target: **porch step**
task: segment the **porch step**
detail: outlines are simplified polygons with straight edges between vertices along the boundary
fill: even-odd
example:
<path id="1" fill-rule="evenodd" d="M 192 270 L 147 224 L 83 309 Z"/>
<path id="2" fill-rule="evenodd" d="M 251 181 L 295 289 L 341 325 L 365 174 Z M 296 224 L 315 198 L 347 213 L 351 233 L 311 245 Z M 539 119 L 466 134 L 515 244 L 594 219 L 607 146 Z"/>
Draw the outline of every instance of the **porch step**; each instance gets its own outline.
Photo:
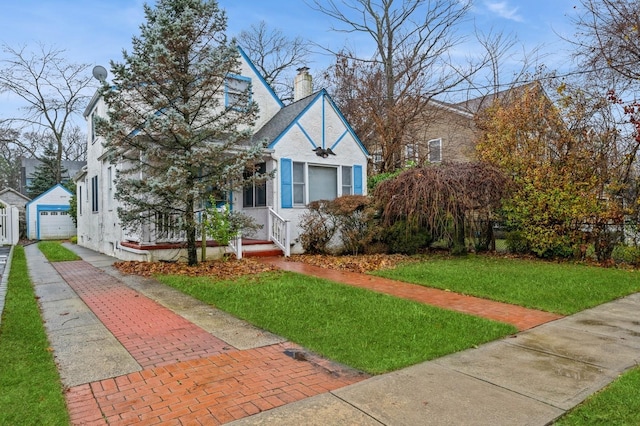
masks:
<path id="1" fill-rule="evenodd" d="M 243 240 L 243 257 L 264 257 L 281 256 L 284 254 L 282 250 L 270 241 Z"/>
<path id="2" fill-rule="evenodd" d="M 270 250 L 250 251 L 243 251 L 243 256 L 246 257 L 266 257 L 283 256 L 284 252 L 280 249 L 279 248 Z"/>

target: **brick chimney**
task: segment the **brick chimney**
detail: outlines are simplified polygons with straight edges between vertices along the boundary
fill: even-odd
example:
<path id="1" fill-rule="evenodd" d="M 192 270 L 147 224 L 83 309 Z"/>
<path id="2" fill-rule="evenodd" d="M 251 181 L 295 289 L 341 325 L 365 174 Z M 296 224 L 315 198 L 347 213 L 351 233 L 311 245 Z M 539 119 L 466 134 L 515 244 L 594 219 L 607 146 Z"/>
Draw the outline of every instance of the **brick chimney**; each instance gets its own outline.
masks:
<path id="1" fill-rule="evenodd" d="M 311 95 L 313 87 L 312 84 L 312 76 L 308 73 L 309 69 L 308 67 L 302 67 L 297 69 L 298 73 L 294 80 L 294 102 L 304 98 Z"/>

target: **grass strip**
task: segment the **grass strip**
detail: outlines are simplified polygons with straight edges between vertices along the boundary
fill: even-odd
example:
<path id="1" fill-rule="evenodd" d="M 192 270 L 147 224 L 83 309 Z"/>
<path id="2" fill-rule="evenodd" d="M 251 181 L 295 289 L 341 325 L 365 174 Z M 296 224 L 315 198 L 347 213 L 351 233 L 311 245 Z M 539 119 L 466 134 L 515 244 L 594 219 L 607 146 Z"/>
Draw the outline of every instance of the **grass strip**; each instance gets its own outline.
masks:
<path id="1" fill-rule="evenodd" d="M 32 286 L 28 275 L 25 255 L 23 246 L 15 246 L 13 255 L 3 316 L 0 326 L 0 425 L 61 425 L 70 424 L 66 407 L 61 383 L 45 332 Z"/>
<path id="2" fill-rule="evenodd" d="M 39 250 L 43 253 L 49 262 L 54 262 L 71 261 L 80 260 L 81 258 L 72 251 L 61 245 L 61 242 L 57 241 L 39 241 L 38 246 Z"/>
<path id="3" fill-rule="evenodd" d="M 638 389 L 640 389 L 640 366 L 622 375 L 601 391 L 595 394 L 561 418 L 554 424 L 560 426 L 597 425 L 617 426 L 640 425 L 640 398 L 638 398 Z"/>
<path id="4" fill-rule="evenodd" d="M 216 281 L 210 277 L 156 276 L 160 281 L 262 328 L 284 337 L 328 358 L 372 374 L 379 374 L 469 348 L 517 332 L 513 326 L 422 304 L 291 272 L 273 272 L 244 277 L 233 281 Z"/>
<path id="5" fill-rule="evenodd" d="M 371 274 L 388 278 L 461 293 L 566 315 L 570 315 L 588 308 L 640 291 L 640 271 L 597 267 L 575 264 L 504 258 L 476 255 L 456 258 L 425 258 L 423 262 L 408 263 L 392 269 L 376 271 Z"/>

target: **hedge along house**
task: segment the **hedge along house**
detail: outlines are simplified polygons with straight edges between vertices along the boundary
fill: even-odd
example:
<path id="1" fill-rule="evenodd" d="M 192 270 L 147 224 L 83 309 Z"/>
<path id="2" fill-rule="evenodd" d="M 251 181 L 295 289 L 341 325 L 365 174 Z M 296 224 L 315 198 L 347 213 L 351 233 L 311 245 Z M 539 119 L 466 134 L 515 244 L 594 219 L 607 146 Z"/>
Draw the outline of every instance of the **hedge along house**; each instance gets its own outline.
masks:
<path id="1" fill-rule="evenodd" d="M 57 184 L 39 196 L 30 201 L 26 206 L 27 238 L 34 240 L 53 240 L 66 239 L 76 235 L 76 227 L 70 214 L 70 202 L 73 194 L 61 184 Z"/>
<path id="2" fill-rule="evenodd" d="M 258 168 L 263 172 L 274 172 L 273 178 L 265 182 L 235 191 L 229 197 L 230 207 L 254 218 L 263 227 L 253 236 L 234 242 L 230 249 L 240 256 L 259 246 L 252 243 L 260 242 L 265 249 L 276 248 L 286 255 L 292 252 L 301 252 L 299 222 L 309 202 L 321 199 L 330 199 L 349 194 L 366 194 L 366 169 L 368 153 L 339 109 L 325 90 L 312 91 L 312 81 L 307 68 L 300 68 L 294 82 L 294 101 L 285 107 L 243 51 L 239 48 L 242 65 L 240 75 L 228 76 L 224 97 L 233 96 L 233 90 L 243 90 L 249 85 L 252 98 L 258 104 L 260 112 L 252 139 L 266 142 L 266 148 Z M 106 117 L 106 105 L 97 92 L 84 113 L 88 126 L 87 166 L 76 176 L 77 190 L 77 202 L 78 244 L 125 260 L 174 260 L 184 256 L 183 237 L 179 232 L 173 232 L 171 223 L 164 220 L 157 220 L 135 234 L 125 232 L 120 225 L 117 213 L 118 202 L 114 197 L 116 171 L 125 164 L 111 164 L 108 151 L 103 148 L 103 139 L 94 132 L 93 119 L 96 115 Z M 207 255 L 218 256 L 220 250 L 207 250 Z"/>

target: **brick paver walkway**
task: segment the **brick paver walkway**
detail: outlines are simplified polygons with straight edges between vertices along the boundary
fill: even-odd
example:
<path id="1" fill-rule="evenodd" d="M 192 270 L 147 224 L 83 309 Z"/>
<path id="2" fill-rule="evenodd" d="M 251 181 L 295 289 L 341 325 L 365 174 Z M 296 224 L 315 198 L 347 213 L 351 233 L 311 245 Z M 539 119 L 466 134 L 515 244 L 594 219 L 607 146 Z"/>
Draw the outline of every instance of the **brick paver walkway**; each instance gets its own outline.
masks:
<path id="1" fill-rule="evenodd" d="M 333 390 L 367 378 L 365 374 L 344 367 L 307 353 L 302 361 L 286 354 L 303 350 L 290 342 L 242 351 L 236 349 L 173 312 L 131 289 L 111 276 L 83 261 L 53 263 L 57 271 L 139 363 L 145 369 L 127 375 L 69 388 L 66 396 L 72 424 L 77 425 L 133 424 L 140 425 L 204 424 L 213 425 L 221 424 L 311 396 Z"/>
<path id="2" fill-rule="evenodd" d="M 269 257 L 262 260 L 284 270 L 310 275 L 391 295 L 416 301 L 423 303 L 491 319 L 515 325 L 521 331 L 526 330 L 562 317 L 560 315 L 480 298 L 393 280 L 375 276 L 345 271 L 323 268 L 305 263 L 289 261 L 281 257 Z"/>

